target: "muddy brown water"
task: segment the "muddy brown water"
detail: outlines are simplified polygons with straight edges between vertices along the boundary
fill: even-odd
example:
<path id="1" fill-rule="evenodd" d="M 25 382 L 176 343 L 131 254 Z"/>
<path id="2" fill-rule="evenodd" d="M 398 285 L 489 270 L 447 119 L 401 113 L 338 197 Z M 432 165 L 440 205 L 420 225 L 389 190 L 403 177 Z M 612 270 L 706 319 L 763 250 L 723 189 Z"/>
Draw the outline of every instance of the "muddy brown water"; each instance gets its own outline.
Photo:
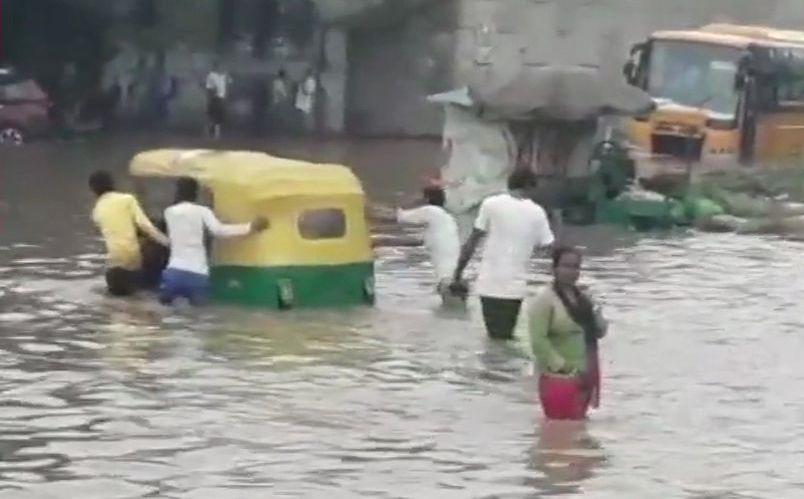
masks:
<path id="1" fill-rule="evenodd" d="M 206 145 L 194 139 L 142 135 L 65 143 L 42 143 L 0 152 L 0 185 L 4 207 L 0 250 L 0 498 L 208 498 L 284 497 L 489 498 L 583 497 L 604 498 L 794 498 L 804 496 L 804 325 L 802 243 L 768 237 L 678 232 L 643 236 L 601 228 L 570 231 L 565 237 L 588 248 L 585 278 L 603 299 L 613 326 L 603 346 L 605 380 L 602 407 L 584 424 L 544 423 L 540 415 L 523 323 L 518 330 L 521 341 L 505 345 L 486 340 L 475 300 L 466 313 L 441 311 L 433 292 L 429 265 L 422 248 L 385 248 L 377 250 L 377 306 L 343 311 L 297 311 L 281 314 L 220 307 L 164 310 L 147 297 L 120 302 L 102 295 L 103 248 L 87 216 L 93 201 L 84 184 L 90 171 L 103 166 L 122 174 L 132 153 L 151 147 Z M 439 143 L 427 141 L 240 142 L 225 144 L 347 164 L 355 169 L 372 198 L 388 203 L 414 195 L 419 182 L 440 160 Z M 546 281 L 546 262 L 533 261 L 533 288 Z"/>

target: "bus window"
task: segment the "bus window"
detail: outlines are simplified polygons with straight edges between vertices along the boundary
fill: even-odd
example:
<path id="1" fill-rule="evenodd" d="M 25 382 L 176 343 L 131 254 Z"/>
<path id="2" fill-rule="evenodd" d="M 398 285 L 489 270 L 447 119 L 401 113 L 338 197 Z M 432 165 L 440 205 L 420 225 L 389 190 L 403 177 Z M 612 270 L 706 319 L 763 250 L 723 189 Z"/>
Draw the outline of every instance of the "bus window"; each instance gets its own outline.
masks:
<path id="1" fill-rule="evenodd" d="M 736 113 L 739 97 L 734 85 L 740 53 L 739 49 L 691 42 L 656 40 L 653 44 L 650 56 L 647 91 L 654 98 L 663 98 L 682 105 L 706 109 L 712 112 L 733 117 Z"/>
<path id="2" fill-rule="evenodd" d="M 298 228 L 301 235 L 304 239 L 312 240 L 329 239 L 338 239 L 344 237 L 346 232 L 346 219 L 345 214 L 341 209 L 333 208 L 325 209 L 309 210 L 302 213 L 298 220 Z"/>
<path id="3" fill-rule="evenodd" d="M 762 73 L 757 76 L 757 90 L 759 98 L 759 106 L 763 111 L 774 112 L 789 107 L 804 107 L 804 50 L 791 48 L 784 49 L 778 48 L 768 48 L 765 53 L 770 60 L 775 69 L 774 71 Z"/>
<path id="4" fill-rule="evenodd" d="M 804 80 L 798 79 L 790 79 L 779 83 L 778 92 L 778 102 L 781 106 L 788 105 L 804 105 Z"/>

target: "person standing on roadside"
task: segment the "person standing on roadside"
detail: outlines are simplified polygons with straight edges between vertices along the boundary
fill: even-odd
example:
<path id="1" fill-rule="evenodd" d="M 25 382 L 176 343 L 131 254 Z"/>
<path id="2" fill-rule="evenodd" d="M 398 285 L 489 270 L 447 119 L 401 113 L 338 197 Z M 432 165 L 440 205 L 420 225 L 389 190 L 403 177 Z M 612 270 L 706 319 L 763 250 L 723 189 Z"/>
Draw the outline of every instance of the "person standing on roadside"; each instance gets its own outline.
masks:
<path id="1" fill-rule="evenodd" d="M 315 132 L 316 125 L 315 121 L 316 100 L 318 88 L 318 83 L 314 71 L 310 69 L 302 82 L 298 86 L 295 103 L 295 107 L 302 113 L 304 131 L 308 133 Z"/>
<path id="2" fill-rule="evenodd" d="M 271 90 L 271 119 L 273 131 L 280 132 L 285 131 L 286 125 L 288 121 L 288 117 L 292 112 L 292 108 L 290 84 L 285 69 L 280 69 L 272 81 Z"/>
<path id="3" fill-rule="evenodd" d="M 216 139 L 220 138 L 223 126 L 226 119 L 226 102 L 229 86 L 232 82 L 232 78 L 224 71 L 221 68 L 220 62 L 216 60 L 213 64 L 212 69 L 206 79 L 205 86 L 207 93 L 207 113 L 208 123 L 207 127 L 208 135 Z"/>

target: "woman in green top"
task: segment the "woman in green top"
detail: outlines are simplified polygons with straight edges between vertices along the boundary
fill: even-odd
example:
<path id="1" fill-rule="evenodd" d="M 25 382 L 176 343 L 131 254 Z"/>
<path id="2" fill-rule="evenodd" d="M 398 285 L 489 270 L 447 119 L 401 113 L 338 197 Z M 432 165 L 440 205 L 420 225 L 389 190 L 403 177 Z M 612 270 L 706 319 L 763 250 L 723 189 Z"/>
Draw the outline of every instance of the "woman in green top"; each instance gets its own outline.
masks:
<path id="1" fill-rule="evenodd" d="M 599 309 L 585 291 L 577 284 L 580 274 L 582 258 L 580 252 L 573 248 L 557 248 L 553 254 L 553 266 L 554 282 L 540 291 L 529 306 L 529 325 L 532 349 L 537 359 L 541 374 L 539 382 L 540 399 L 546 416 L 551 419 L 584 419 L 590 404 L 596 408 L 599 402 L 600 378 L 597 341 L 606 334 L 607 325 Z"/>

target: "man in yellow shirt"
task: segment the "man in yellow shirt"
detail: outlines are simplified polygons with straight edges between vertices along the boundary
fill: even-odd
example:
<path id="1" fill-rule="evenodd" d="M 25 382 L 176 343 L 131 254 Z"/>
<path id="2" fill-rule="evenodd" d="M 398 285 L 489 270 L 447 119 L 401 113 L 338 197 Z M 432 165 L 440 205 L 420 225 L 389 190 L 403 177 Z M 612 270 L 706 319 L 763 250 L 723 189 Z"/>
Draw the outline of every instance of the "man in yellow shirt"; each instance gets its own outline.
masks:
<path id="1" fill-rule="evenodd" d="M 114 191 L 114 181 L 108 172 L 98 171 L 90 176 L 89 186 L 98 198 L 92 213 L 92 218 L 103 236 L 107 250 L 107 263 L 106 280 L 108 291 L 115 296 L 127 296 L 133 294 L 142 285 L 142 255 L 138 235 L 138 229 L 163 246 L 169 246 L 169 240 L 166 235 L 155 227 L 145 214 L 134 195 Z"/>

